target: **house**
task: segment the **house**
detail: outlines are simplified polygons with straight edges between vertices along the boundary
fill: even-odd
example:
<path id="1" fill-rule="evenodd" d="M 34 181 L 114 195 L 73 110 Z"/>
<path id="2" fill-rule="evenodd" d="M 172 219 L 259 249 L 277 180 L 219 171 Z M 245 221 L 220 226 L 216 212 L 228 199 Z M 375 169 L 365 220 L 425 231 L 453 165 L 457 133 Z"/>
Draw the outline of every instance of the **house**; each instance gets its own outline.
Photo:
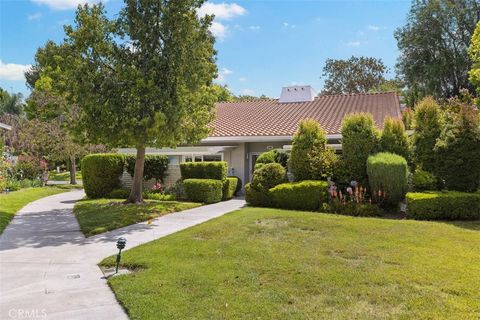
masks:
<path id="1" fill-rule="evenodd" d="M 180 177 L 179 162 L 200 161 L 226 161 L 229 166 L 229 174 L 240 177 L 244 181 L 250 181 L 255 161 L 260 154 L 269 150 L 277 148 L 287 149 L 291 148 L 291 142 L 300 120 L 310 118 L 317 120 L 327 134 L 329 145 L 337 150 L 341 149 L 341 123 L 346 114 L 363 112 L 372 114 L 379 129 L 383 128 L 383 121 L 386 116 L 402 118 L 399 96 L 394 92 L 340 95 L 328 95 L 318 96 L 311 86 L 292 86 L 283 88 L 279 99 L 274 99 L 239 102 L 223 102 L 215 104 L 216 118 L 210 125 L 213 132 L 198 145 L 194 146 L 184 146 L 173 149 L 146 149 L 147 154 L 166 154 L 170 160 L 170 166 L 168 172 L 167 184 L 173 183 Z M 135 153 L 135 149 L 120 149 L 120 153 Z M 129 184 L 129 177 L 124 176 L 125 185 Z"/>

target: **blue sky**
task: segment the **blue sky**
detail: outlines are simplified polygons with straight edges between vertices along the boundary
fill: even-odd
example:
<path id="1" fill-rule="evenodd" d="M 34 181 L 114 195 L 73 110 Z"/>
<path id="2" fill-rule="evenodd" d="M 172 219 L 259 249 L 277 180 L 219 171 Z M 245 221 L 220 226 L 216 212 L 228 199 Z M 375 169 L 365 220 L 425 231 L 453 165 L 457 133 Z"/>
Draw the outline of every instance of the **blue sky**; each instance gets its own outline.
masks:
<path id="1" fill-rule="evenodd" d="M 318 0 L 302 1 L 276 0 L 246 1 L 211 1 L 201 9 L 201 13 L 215 13 L 217 17 L 212 28 L 217 40 L 219 78 L 217 82 L 228 85 L 235 94 L 265 94 L 271 97 L 278 97 L 282 86 L 296 84 L 310 84 L 319 92 L 323 85 L 321 74 L 326 58 L 347 58 L 354 54 L 381 58 L 391 70 L 389 75 L 394 76 L 394 67 L 398 52 L 393 33 L 396 28 L 404 24 L 410 5 L 410 1 L 391 0 L 377 1 L 324 1 Z M 36 49 L 50 39 L 58 42 L 63 39 L 63 24 L 73 22 L 76 4 L 86 0 L 0 0 L 0 86 L 9 91 L 29 93 L 21 73 L 33 62 Z M 105 5 L 110 16 L 116 14 L 124 3 L 120 0 L 108 0 Z"/>

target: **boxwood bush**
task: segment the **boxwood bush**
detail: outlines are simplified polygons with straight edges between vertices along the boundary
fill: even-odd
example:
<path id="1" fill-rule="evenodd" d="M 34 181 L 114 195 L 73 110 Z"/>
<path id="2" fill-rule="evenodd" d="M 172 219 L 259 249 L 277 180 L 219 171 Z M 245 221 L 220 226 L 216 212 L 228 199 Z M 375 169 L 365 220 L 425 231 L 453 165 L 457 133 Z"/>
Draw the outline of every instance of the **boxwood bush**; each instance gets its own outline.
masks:
<path id="1" fill-rule="evenodd" d="M 432 192 L 416 193 L 407 193 L 406 197 L 407 201 L 407 210 L 406 212 L 407 218 L 421 220 L 471 220 L 480 219 L 480 193 L 468 193 L 453 191 L 444 192 L 438 191 L 430 191 Z"/>
<path id="2" fill-rule="evenodd" d="M 314 211 L 319 209 L 323 203 L 328 203 L 328 183 L 324 181 L 304 180 L 305 181 L 290 183 L 284 183 L 271 188 L 269 191 L 275 205 L 280 208 L 285 209 L 305 210 Z"/>
<path id="3" fill-rule="evenodd" d="M 180 167 L 182 179 L 206 179 L 225 180 L 227 177 L 227 170 L 228 166 L 226 162 L 222 161 L 216 162 L 184 162 L 180 164 Z"/>
<path id="4" fill-rule="evenodd" d="M 187 197 L 190 201 L 197 202 L 208 203 L 206 204 L 219 202 L 222 200 L 223 182 L 224 181 L 212 179 L 185 179 L 183 182 Z"/>
<path id="5" fill-rule="evenodd" d="M 269 207 L 273 205 L 271 197 L 269 194 L 269 190 L 279 184 L 285 182 L 286 171 L 284 167 L 277 163 L 267 163 L 254 171 L 252 182 L 245 186 L 246 200 L 249 205 L 258 206 Z"/>
<path id="6" fill-rule="evenodd" d="M 421 169 L 417 169 L 412 175 L 412 182 L 413 190 L 415 191 L 436 190 L 437 185 L 437 181 L 436 177 L 432 174 L 428 172 Z"/>
<path id="7" fill-rule="evenodd" d="M 159 181 L 163 182 L 164 179 L 167 173 L 169 161 L 168 156 L 164 155 L 145 155 L 144 172 L 144 180 L 147 181 L 153 179 L 157 182 Z M 136 159 L 136 155 L 126 155 L 126 170 L 133 178 Z"/>
<path id="8" fill-rule="evenodd" d="M 239 194 L 238 193 L 242 188 L 242 181 L 239 177 L 235 176 L 230 176 L 227 178 L 236 178 L 237 180 L 236 188 L 235 191 L 235 195 Z"/>
<path id="9" fill-rule="evenodd" d="M 396 205 L 404 199 L 408 186 L 408 168 L 407 161 L 401 156 L 390 153 L 379 153 L 368 157 L 367 163 L 367 173 L 371 191 L 375 192 L 381 190 L 387 193 L 386 202 L 391 205 Z"/>
<path id="10" fill-rule="evenodd" d="M 234 177 L 226 177 L 228 178 L 223 181 L 223 193 L 222 200 L 228 200 L 233 198 L 234 197 L 238 182 L 238 178 Z"/>
<path id="11" fill-rule="evenodd" d="M 125 159 L 123 155 L 119 154 L 92 154 L 84 157 L 81 163 L 82 167 L 82 179 L 85 192 L 89 198 L 100 198 L 108 195 L 112 191 L 120 187 L 120 177 L 124 169 Z"/>

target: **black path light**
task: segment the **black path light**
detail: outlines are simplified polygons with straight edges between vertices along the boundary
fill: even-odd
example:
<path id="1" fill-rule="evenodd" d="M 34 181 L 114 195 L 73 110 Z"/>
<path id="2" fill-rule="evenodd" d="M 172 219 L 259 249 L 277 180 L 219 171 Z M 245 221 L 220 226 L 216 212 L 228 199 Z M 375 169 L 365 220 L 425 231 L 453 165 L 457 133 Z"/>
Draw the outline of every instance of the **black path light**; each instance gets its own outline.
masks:
<path id="1" fill-rule="evenodd" d="M 117 240 L 117 244 L 116 245 L 119 250 L 119 253 L 117 254 L 116 261 L 116 272 L 114 273 L 118 273 L 118 270 L 121 258 L 121 253 L 122 249 L 124 249 L 126 245 L 126 239 L 122 237 L 121 237 Z"/>

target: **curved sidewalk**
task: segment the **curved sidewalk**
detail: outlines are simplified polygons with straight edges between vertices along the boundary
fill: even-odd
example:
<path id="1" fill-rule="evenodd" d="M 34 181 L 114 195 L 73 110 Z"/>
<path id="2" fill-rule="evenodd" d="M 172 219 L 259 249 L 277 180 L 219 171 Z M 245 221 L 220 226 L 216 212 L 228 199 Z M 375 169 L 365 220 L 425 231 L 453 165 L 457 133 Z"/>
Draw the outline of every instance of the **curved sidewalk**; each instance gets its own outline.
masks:
<path id="1" fill-rule="evenodd" d="M 200 207 L 166 215 L 153 220 L 152 224 L 140 223 L 85 239 L 71 210 L 75 202 L 84 196 L 83 191 L 73 191 L 44 198 L 31 203 L 19 211 L 0 238 L 0 319 L 38 318 L 45 319 L 129 319 L 116 300 L 97 264 L 104 258 L 117 253 L 116 241 L 119 236 L 127 238 L 127 249 L 162 237 L 228 213 L 244 206 L 244 200 L 233 200 Z"/>

